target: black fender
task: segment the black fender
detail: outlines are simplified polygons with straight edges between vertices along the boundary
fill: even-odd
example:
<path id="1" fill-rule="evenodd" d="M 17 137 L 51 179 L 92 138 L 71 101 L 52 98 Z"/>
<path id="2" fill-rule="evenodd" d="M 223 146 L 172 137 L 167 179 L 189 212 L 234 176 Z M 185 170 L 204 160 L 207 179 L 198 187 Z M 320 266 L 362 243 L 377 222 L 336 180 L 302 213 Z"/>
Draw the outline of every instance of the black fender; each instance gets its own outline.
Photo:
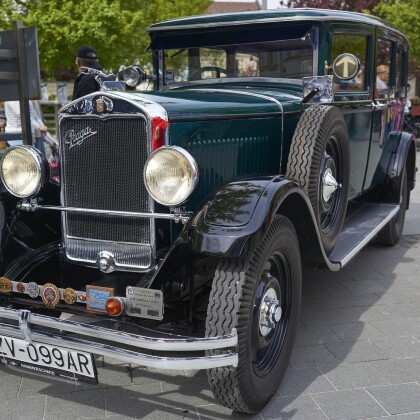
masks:
<path id="1" fill-rule="evenodd" d="M 407 168 L 407 184 L 409 192 L 415 187 L 416 161 L 416 152 L 415 139 L 412 134 L 405 132 L 391 132 L 389 135 L 389 139 L 393 145 L 389 162 L 386 173 L 386 181 L 381 189 L 380 196 L 382 202 L 399 203 L 400 197 L 400 191 L 402 183 L 402 179 L 404 168 Z"/>
<path id="2" fill-rule="evenodd" d="M 331 263 L 325 253 L 321 244 L 320 236 L 310 201 L 303 189 L 295 180 L 282 176 L 268 176 L 231 182 L 221 187 L 207 200 L 203 206 L 189 221 L 179 239 L 184 243 L 188 241 L 193 251 L 197 253 L 218 257 L 237 257 L 253 251 L 258 245 L 270 226 L 276 213 L 282 214 L 289 218 L 293 224 L 297 233 L 301 249 L 302 260 L 311 265 L 315 264 L 326 265 L 332 270 L 337 271 L 338 267 Z"/>

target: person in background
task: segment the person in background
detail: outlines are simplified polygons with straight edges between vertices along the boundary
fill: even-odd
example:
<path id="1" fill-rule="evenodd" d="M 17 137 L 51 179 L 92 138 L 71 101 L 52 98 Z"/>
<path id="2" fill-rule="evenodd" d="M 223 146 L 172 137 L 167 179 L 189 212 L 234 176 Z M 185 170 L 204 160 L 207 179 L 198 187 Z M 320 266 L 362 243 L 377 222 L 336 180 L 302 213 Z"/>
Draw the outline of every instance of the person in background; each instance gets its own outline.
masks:
<path id="1" fill-rule="evenodd" d="M 29 101 L 30 120 L 31 124 L 32 137 L 35 147 L 42 152 L 45 157 L 45 146 L 43 136 L 48 130 L 48 128 L 45 124 L 41 116 L 37 111 L 33 101 Z M 6 101 L 4 106 L 7 123 L 5 133 L 17 133 L 21 136 L 22 131 L 20 105 L 19 101 Z"/>
<path id="2" fill-rule="evenodd" d="M 407 85 L 406 91 L 407 95 L 405 104 L 404 111 L 405 114 L 409 114 L 410 113 L 412 104 L 410 98 L 408 96 L 409 91 L 410 93 L 411 86 L 408 82 Z"/>
<path id="3" fill-rule="evenodd" d="M 382 64 L 377 67 L 376 86 L 377 90 L 386 89 L 388 88 L 389 74 L 389 67 L 386 65 Z"/>
<path id="4" fill-rule="evenodd" d="M 74 100 L 90 93 L 97 92 L 100 88 L 99 83 L 96 79 L 96 75 L 94 74 L 83 72 L 83 67 L 92 69 L 102 71 L 102 67 L 99 63 L 97 52 L 95 48 L 90 46 L 82 46 L 77 50 L 76 64 L 78 67 L 79 74 L 75 82 L 74 86 L 73 95 L 72 99 Z"/>

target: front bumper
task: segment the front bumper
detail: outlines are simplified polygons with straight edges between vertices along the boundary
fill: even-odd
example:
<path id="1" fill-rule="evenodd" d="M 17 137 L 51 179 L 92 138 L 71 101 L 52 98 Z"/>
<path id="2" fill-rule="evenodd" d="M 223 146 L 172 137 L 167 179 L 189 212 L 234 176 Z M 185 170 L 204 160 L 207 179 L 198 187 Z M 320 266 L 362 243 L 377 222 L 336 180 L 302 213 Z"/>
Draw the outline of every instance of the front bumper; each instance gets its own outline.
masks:
<path id="1" fill-rule="evenodd" d="M 238 361 L 237 346 L 238 340 L 235 328 L 229 335 L 213 337 L 199 338 L 163 333 L 156 337 L 153 330 L 144 329 L 145 335 L 129 333 L 84 323 L 54 318 L 48 316 L 32 313 L 28 310 L 19 310 L 4 308 L 0 308 L 0 335 L 23 339 L 29 343 L 33 342 L 54 345 L 114 358 L 125 362 L 153 368 L 180 370 L 195 370 L 226 366 L 237 366 Z"/>

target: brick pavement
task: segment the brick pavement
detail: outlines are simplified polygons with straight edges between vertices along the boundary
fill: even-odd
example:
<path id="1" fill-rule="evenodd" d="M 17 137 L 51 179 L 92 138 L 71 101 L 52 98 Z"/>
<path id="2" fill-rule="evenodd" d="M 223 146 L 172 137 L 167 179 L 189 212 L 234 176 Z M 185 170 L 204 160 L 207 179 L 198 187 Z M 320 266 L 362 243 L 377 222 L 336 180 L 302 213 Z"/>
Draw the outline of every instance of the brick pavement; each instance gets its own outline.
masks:
<path id="1" fill-rule="evenodd" d="M 403 238 L 397 246 L 388 248 L 372 243 L 338 274 L 309 269 L 304 272 L 302 313 L 295 347 L 287 373 L 276 395 L 260 414 L 254 416 L 236 415 L 216 404 L 208 387 L 205 372 L 164 372 L 125 365 L 112 360 L 98 360 L 99 386 L 72 384 L 59 379 L 38 376 L 0 365 L 0 420 L 19 419 L 25 420 L 86 419 L 213 419 L 239 418 L 261 419 L 356 419 L 375 418 L 420 419 L 420 275 L 420 226 L 417 219 L 420 214 L 420 185 L 413 194 Z"/>

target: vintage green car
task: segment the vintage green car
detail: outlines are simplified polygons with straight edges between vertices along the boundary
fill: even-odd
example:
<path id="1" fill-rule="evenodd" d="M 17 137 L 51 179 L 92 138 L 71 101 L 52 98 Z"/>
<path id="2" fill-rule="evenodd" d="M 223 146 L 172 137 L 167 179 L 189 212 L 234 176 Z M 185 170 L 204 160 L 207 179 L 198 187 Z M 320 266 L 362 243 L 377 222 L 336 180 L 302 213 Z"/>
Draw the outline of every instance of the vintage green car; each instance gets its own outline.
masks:
<path id="1" fill-rule="evenodd" d="M 408 41 L 402 33 L 377 19 L 362 14 L 306 9 L 279 10 L 182 18 L 152 25 L 149 29 L 154 70 L 148 77 L 138 65 L 124 70 L 125 91 L 115 91 L 115 84 L 104 81 L 102 90 L 79 99 L 60 109 L 59 120 L 61 184 L 48 179 L 48 166 L 38 151 L 26 145 L 8 149 L 1 162 L 1 215 L 0 344 L 4 362 L 77 380 L 98 380 L 92 354 L 110 356 L 145 366 L 169 369 L 206 369 L 211 390 L 220 403 L 236 411 L 252 413 L 260 411 L 277 390 L 291 357 L 300 311 L 303 265 L 338 272 L 373 238 L 392 247 L 401 236 L 410 193 L 415 184 L 415 140 L 402 130 L 408 66 Z M 146 81 L 155 89 L 142 92 L 134 90 L 137 83 Z M 76 321 L 68 318 L 67 313 L 79 315 Z"/>

